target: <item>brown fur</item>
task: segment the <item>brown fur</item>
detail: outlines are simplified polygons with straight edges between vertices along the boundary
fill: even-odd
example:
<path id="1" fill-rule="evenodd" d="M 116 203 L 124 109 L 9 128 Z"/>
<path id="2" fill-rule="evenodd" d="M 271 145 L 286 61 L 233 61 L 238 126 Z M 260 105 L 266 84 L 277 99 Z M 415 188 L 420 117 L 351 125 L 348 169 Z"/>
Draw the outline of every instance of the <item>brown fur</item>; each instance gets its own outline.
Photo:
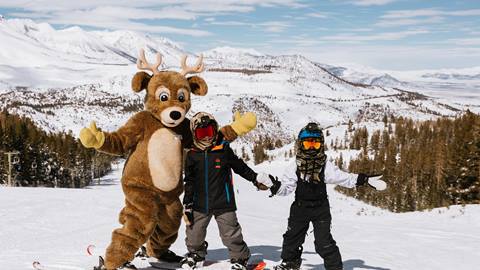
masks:
<path id="1" fill-rule="evenodd" d="M 149 166 L 153 163 L 149 158 L 148 149 L 161 149 L 162 142 L 155 139 L 156 148 L 149 147 L 152 143 L 151 138 L 158 131 L 166 128 L 175 134 L 181 142 L 177 150 L 170 152 L 155 151 L 156 163 L 168 160 L 171 157 L 177 157 L 182 155 L 182 149 L 191 147 L 192 137 L 189 127 L 189 121 L 186 117 L 174 126 L 168 126 L 172 123 L 167 118 L 172 114 L 164 113 L 174 109 L 186 114 L 191 106 L 190 97 L 191 93 L 205 95 L 208 89 L 204 80 L 196 76 L 187 79 L 179 73 L 171 71 L 165 71 L 152 76 L 144 72 L 138 72 L 132 80 L 132 89 L 137 92 L 146 89 L 145 110 L 135 114 L 127 123 L 115 132 L 105 132 L 105 144 L 98 150 L 108 153 L 118 155 L 129 155 L 122 176 L 122 186 L 125 196 L 125 206 L 120 213 L 119 220 L 123 226 L 112 233 L 112 241 L 106 252 L 105 263 L 106 269 L 115 269 L 134 258 L 135 253 L 142 244 L 147 243 L 147 253 L 151 256 L 157 257 L 169 248 L 176 239 L 181 220 L 183 209 L 179 197 L 183 190 L 183 182 L 167 172 L 167 178 L 179 183 L 170 190 L 162 190 L 155 185 L 155 181 L 161 181 Z M 236 133 L 228 126 L 222 129 L 225 133 L 226 138 L 236 138 Z M 162 101 L 158 93 L 169 93 L 169 100 Z M 184 95 L 185 101 L 180 101 L 180 94 Z M 181 160 L 178 164 L 178 170 L 181 170 Z"/>

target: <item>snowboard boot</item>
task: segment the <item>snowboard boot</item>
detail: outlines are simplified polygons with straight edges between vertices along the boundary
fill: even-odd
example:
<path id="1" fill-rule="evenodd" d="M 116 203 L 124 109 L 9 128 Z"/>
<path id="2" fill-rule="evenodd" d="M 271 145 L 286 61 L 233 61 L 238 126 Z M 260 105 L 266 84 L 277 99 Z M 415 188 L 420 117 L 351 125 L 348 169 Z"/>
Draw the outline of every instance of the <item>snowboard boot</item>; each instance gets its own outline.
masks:
<path id="1" fill-rule="evenodd" d="M 120 270 L 138 270 L 138 268 L 134 267 L 136 266 L 131 263 L 131 262 L 127 262 L 119 268 L 117 269 Z"/>
<path id="2" fill-rule="evenodd" d="M 140 259 L 144 260 L 148 259 L 149 256 L 147 255 L 147 251 L 145 246 L 141 246 L 140 250 L 135 254 L 135 257 L 142 258 Z"/>
<path id="3" fill-rule="evenodd" d="M 231 270 L 247 270 L 247 264 L 249 259 L 248 258 L 246 259 L 231 259 Z"/>
<path id="4" fill-rule="evenodd" d="M 300 270 L 301 260 L 301 258 L 299 258 L 299 259 L 291 261 L 282 261 L 282 263 L 276 266 L 274 266 L 274 270 Z"/>
<path id="5" fill-rule="evenodd" d="M 206 258 L 202 257 L 196 253 L 190 253 L 185 256 L 180 262 L 182 269 L 186 269 L 187 270 L 200 268 L 202 267 L 205 260 L 205 259 Z"/>
<path id="6" fill-rule="evenodd" d="M 185 259 L 181 256 L 179 256 L 172 251 L 170 250 L 166 250 L 166 251 L 162 253 L 159 257 L 156 258 L 160 261 L 162 261 L 172 263 L 177 263 L 182 261 L 182 259 Z"/>
<path id="7" fill-rule="evenodd" d="M 118 270 L 137 270 L 137 269 L 132 263 L 127 261 L 126 263 L 121 266 Z M 99 257 L 99 265 L 94 267 L 93 269 L 96 270 L 107 270 L 107 269 L 104 265 L 104 260 L 100 255 Z"/>

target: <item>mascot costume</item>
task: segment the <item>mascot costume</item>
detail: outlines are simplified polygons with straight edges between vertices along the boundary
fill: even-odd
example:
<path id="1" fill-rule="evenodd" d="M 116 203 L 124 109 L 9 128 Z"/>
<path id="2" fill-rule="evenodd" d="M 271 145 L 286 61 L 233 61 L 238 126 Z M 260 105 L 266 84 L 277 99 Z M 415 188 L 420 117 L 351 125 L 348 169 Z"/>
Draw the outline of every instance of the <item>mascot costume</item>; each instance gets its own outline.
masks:
<path id="1" fill-rule="evenodd" d="M 119 221 L 123 226 L 113 231 L 111 242 L 106 251 L 105 258 L 96 269 L 136 269 L 130 263 L 138 249 L 146 242 L 148 256 L 159 258 L 171 257 L 173 252 L 168 249 L 176 240 L 183 213 L 183 208 L 179 197 L 183 191 L 182 171 L 183 149 L 191 147 L 193 141 L 190 129 L 190 122 L 186 115 L 191 106 L 191 94 L 205 96 L 208 90 L 206 82 L 201 77 L 188 75 L 202 72 L 204 68 L 202 55 L 194 66 L 187 66 L 185 55 L 181 61 L 182 71 L 159 71 L 163 57 L 157 52 L 155 65 L 148 63 L 142 49 L 137 64 L 138 69 L 152 71 L 152 75 L 142 71 L 136 73 L 132 80 L 132 88 L 136 93 L 146 89 L 145 109 L 132 116 L 127 123 L 114 132 L 101 132 L 93 121 L 89 128 L 83 128 L 80 133 L 80 140 L 85 147 L 92 148 L 102 152 L 117 155 L 128 156 L 123 172 L 121 183 L 125 198 L 125 206 L 119 214 Z M 236 114 L 232 124 L 223 127 L 220 131 L 226 140 L 231 141 L 253 129 L 256 124 L 256 116 L 252 112 L 242 115 Z"/>

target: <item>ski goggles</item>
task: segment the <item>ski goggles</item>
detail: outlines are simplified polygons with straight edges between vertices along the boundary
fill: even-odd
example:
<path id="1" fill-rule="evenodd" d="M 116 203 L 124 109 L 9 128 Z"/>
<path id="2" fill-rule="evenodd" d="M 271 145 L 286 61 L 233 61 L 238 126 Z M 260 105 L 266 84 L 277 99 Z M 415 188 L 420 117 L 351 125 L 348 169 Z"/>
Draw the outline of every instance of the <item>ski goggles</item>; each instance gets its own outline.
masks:
<path id="1" fill-rule="evenodd" d="M 213 125 L 208 125 L 205 127 L 200 127 L 196 129 L 195 130 L 195 137 L 199 140 L 201 140 L 208 137 L 211 138 L 216 134 L 216 131 Z"/>
<path id="2" fill-rule="evenodd" d="M 303 129 L 299 135 L 299 139 L 302 140 L 306 139 L 307 138 L 321 138 L 322 136 L 321 132 L 317 131 L 310 131 L 306 129 L 304 131 Z"/>
<path id="3" fill-rule="evenodd" d="M 319 150 L 321 148 L 322 144 L 320 141 L 313 139 L 305 139 L 307 140 L 302 140 L 302 144 L 303 148 L 307 150 L 312 149 Z"/>

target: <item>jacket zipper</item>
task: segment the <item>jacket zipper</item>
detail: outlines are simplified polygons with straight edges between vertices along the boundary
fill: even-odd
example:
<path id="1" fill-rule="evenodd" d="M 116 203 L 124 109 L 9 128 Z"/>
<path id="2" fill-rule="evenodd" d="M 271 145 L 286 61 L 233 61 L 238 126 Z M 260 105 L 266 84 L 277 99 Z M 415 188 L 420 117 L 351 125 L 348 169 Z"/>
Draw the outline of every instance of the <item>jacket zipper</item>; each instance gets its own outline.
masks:
<path id="1" fill-rule="evenodd" d="M 226 182 L 225 182 L 225 187 L 227 200 L 227 204 L 231 203 L 230 202 L 230 195 L 228 187 L 228 183 Z"/>
<path id="2" fill-rule="evenodd" d="M 207 152 L 204 153 L 204 154 L 205 178 L 205 192 L 206 196 L 205 205 L 205 213 L 208 214 L 208 201 L 209 203 L 208 196 L 208 163 Z"/>

